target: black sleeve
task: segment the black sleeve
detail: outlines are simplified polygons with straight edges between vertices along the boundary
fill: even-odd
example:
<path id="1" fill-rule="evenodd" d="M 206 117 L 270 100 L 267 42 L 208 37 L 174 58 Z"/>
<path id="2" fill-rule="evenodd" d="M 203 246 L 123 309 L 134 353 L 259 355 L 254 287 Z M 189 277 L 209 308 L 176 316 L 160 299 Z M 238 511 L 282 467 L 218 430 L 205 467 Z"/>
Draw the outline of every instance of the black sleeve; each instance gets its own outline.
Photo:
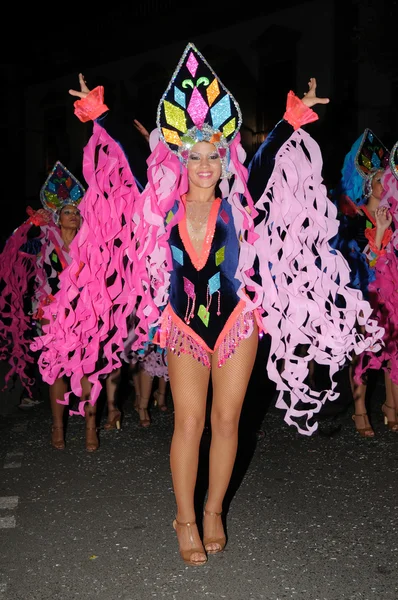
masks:
<path id="1" fill-rule="evenodd" d="M 30 228 L 27 233 L 27 241 L 20 247 L 20 251 L 21 251 L 27 254 L 36 255 L 41 251 L 41 242 L 39 238 L 41 231 L 40 227 L 33 224 Z"/>
<path id="2" fill-rule="evenodd" d="M 149 145 L 135 128 L 133 123 L 134 117 L 127 114 L 121 115 L 116 111 L 108 110 L 96 120 L 121 147 L 127 159 L 137 184 L 139 188 L 143 189 L 147 182 L 147 165 L 146 160 L 150 153 Z"/>
<path id="3" fill-rule="evenodd" d="M 274 168 L 275 158 L 276 154 L 283 144 L 287 141 L 294 131 L 294 129 L 286 120 L 280 120 L 268 135 L 266 139 L 256 152 L 249 164 L 248 169 L 248 188 L 254 203 L 257 202 L 263 193 Z"/>

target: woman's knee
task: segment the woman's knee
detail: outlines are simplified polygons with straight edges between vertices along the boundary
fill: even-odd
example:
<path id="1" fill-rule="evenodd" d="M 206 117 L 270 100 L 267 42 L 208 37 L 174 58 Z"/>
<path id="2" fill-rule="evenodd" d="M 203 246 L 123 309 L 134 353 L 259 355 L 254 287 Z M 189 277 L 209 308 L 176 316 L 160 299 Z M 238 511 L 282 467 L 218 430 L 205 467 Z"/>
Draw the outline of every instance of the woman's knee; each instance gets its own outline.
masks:
<path id="1" fill-rule="evenodd" d="M 211 423 L 212 435 L 216 435 L 221 437 L 228 438 L 236 436 L 238 432 L 239 422 L 239 415 L 237 412 L 223 411 L 213 411 L 211 417 Z"/>
<path id="2" fill-rule="evenodd" d="M 174 432 L 184 437 L 188 440 L 191 439 L 195 439 L 201 437 L 204 427 L 204 416 L 196 414 L 186 414 L 181 416 L 175 415 Z"/>

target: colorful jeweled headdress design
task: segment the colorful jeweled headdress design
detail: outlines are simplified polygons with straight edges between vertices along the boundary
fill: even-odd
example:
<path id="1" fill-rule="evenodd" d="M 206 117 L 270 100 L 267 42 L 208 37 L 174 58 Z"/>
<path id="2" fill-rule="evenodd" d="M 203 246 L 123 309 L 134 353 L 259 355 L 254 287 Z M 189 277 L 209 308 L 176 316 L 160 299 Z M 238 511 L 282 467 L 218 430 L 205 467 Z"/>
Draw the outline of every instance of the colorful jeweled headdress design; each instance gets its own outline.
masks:
<path id="1" fill-rule="evenodd" d="M 365 179 L 367 179 L 371 173 L 377 170 L 384 169 L 388 166 L 389 152 L 385 146 L 370 129 L 365 129 L 355 159 L 355 165 L 360 175 Z"/>
<path id="2" fill-rule="evenodd" d="M 242 121 L 241 111 L 236 101 L 218 78 L 204 58 L 193 44 L 189 43 L 186 47 L 168 86 L 159 103 L 157 114 L 157 125 L 161 138 L 185 165 L 188 158 L 190 148 L 199 141 L 207 141 L 214 144 L 220 156 L 223 166 L 223 174 L 226 175 L 229 158 L 229 145 L 239 131 Z"/>
<path id="3" fill-rule="evenodd" d="M 58 223 L 60 210 L 65 206 L 69 205 L 78 206 L 84 195 L 85 190 L 81 183 L 76 178 L 61 162 L 57 161 L 41 189 L 40 194 L 41 202 L 45 209 L 50 210 L 53 214 L 55 222 Z"/>
<path id="4" fill-rule="evenodd" d="M 396 142 L 391 151 L 389 159 L 389 164 L 391 171 L 397 180 L 398 178 L 398 142 Z"/>

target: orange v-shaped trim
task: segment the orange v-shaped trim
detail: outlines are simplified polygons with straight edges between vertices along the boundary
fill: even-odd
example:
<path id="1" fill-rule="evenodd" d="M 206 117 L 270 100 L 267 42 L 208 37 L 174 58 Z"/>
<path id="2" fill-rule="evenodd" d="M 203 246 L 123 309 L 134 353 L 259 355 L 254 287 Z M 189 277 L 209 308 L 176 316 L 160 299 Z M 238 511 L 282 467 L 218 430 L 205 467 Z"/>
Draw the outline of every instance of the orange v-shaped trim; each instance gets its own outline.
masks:
<path id="1" fill-rule="evenodd" d="M 360 208 L 362 209 L 365 214 L 365 215 L 371 223 L 375 226 L 376 224 L 376 222 L 373 216 L 371 215 L 366 206 L 361 206 Z"/>
<path id="2" fill-rule="evenodd" d="M 184 246 L 190 258 L 193 265 L 197 271 L 201 270 L 206 264 L 208 259 L 215 230 L 217 218 L 221 202 L 221 198 L 214 199 L 214 201 L 210 210 L 205 237 L 202 247 L 200 255 L 198 255 L 190 239 L 186 223 L 186 212 L 178 224 L 179 232 L 181 238 Z M 182 198 L 185 208 L 186 203 L 186 199 L 184 195 Z"/>

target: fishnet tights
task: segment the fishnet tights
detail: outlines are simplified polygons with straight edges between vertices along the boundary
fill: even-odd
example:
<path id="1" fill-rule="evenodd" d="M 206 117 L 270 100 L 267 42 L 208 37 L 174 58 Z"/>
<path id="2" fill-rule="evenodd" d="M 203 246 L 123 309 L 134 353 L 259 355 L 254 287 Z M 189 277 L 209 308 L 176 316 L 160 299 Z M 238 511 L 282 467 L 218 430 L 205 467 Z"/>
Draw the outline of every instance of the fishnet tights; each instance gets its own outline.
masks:
<path id="1" fill-rule="evenodd" d="M 211 372 L 213 391 L 211 414 L 211 422 L 212 434 L 209 461 L 209 484 L 207 504 L 207 511 L 221 512 L 223 501 L 231 476 L 237 452 L 239 419 L 247 387 L 254 364 L 258 343 L 258 332 L 256 326 L 251 336 L 241 341 L 234 354 L 220 369 L 217 365 L 218 352 L 211 356 L 211 371 L 186 353 L 178 356 L 168 351 L 168 363 L 170 383 L 175 413 L 174 431 L 171 446 L 170 461 L 173 484 L 177 507 L 177 519 L 182 522 L 189 522 L 195 520 L 194 501 L 194 494 L 197 476 L 200 443 L 205 423 L 207 392 Z"/>

